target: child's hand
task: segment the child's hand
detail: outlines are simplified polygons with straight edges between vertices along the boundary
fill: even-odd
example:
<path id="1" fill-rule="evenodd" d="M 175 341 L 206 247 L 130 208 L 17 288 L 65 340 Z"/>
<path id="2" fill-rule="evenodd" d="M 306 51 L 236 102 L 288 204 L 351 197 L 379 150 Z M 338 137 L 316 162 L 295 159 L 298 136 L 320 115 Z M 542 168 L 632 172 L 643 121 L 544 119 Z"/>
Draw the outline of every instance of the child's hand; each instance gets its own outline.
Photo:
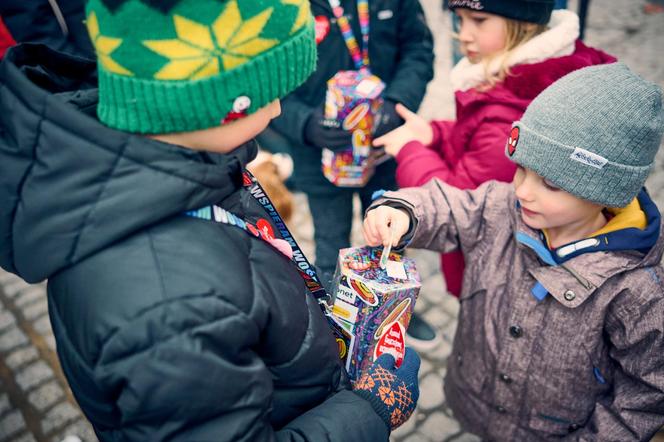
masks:
<path id="1" fill-rule="evenodd" d="M 366 215 L 363 225 L 363 232 L 367 244 L 374 247 L 380 245 L 387 246 L 392 238 L 392 242 L 391 246 L 396 246 L 400 241 L 402 236 L 408 232 L 410 225 L 410 217 L 406 211 L 383 205 L 369 211 Z"/>
<path id="2" fill-rule="evenodd" d="M 433 130 L 426 120 L 409 110 L 401 104 L 396 104 L 396 112 L 406 121 L 403 125 L 374 140 L 373 145 L 377 147 L 384 147 L 386 152 L 392 156 L 396 156 L 404 145 L 411 141 L 418 141 L 425 145 L 430 144 L 433 139 Z"/>

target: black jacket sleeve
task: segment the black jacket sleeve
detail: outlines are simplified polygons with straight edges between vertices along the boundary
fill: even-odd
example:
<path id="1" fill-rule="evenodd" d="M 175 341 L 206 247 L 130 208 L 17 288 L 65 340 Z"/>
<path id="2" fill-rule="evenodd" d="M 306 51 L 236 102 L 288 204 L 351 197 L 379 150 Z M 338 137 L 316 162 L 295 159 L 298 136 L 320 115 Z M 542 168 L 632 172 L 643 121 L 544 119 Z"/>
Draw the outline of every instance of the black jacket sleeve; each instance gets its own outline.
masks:
<path id="1" fill-rule="evenodd" d="M 404 0 L 401 5 L 398 35 L 399 35 L 399 60 L 396 72 L 384 93 L 384 98 L 401 103 L 411 110 L 416 111 L 424 96 L 428 82 L 433 78 L 433 65 L 434 59 L 432 34 L 428 26 L 419 0 Z"/>
<path id="2" fill-rule="evenodd" d="M 388 429 L 368 402 L 349 390 L 340 390 L 315 407 L 308 410 L 281 428 L 274 428 L 270 422 L 275 392 L 271 373 L 255 349 L 263 331 L 253 320 L 230 303 L 206 302 L 200 306 L 213 321 L 185 324 L 173 314 L 171 309 L 184 309 L 180 306 L 161 305 L 156 315 L 146 311 L 143 316 L 163 317 L 169 324 L 156 327 L 152 322 L 139 319 L 116 331 L 105 343 L 100 360 L 95 370 L 105 390 L 113 392 L 116 407 L 123 419 L 119 438 L 128 442 L 154 440 L 177 442 L 194 441 L 336 441 L 361 442 L 388 439 Z M 309 381 L 303 378 L 303 386 Z"/>

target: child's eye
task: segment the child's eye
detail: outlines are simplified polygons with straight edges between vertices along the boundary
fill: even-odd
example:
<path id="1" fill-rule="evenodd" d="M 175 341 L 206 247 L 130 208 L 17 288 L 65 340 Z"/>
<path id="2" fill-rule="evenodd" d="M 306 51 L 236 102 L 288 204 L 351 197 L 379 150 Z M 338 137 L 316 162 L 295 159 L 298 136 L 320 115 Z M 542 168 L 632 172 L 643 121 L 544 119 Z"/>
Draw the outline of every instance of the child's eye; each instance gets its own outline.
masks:
<path id="1" fill-rule="evenodd" d="M 487 16 L 483 14 L 471 14 L 469 18 L 474 22 L 479 24 L 487 20 L 488 16 Z"/>
<path id="2" fill-rule="evenodd" d="M 556 191 L 560 190 L 560 188 L 552 182 L 547 179 L 543 179 L 543 182 L 544 184 L 549 190 Z"/>

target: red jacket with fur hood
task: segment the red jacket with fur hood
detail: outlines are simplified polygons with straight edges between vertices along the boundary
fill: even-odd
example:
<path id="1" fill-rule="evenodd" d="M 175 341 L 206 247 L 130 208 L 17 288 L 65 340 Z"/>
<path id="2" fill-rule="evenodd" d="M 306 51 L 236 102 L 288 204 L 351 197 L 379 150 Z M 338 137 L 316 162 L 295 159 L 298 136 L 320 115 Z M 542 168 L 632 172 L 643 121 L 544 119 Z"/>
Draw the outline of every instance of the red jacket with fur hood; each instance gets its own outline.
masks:
<path id="1" fill-rule="evenodd" d="M 455 92 L 457 121 L 434 121 L 430 123 L 435 137 L 428 147 L 415 140 L 406 144 L 397 155 L 397 181 L 400 187 L 414 187 L 423 185 L 434 177 L 461 189 L 474 189 L 487 180 L 512 181 L 516 166 L 504 155 L 505 145 L 512 123 L 520 118 L 528 105 L 538 94 L 558 79 L 575 70 L 588 66 L 615 62 L 615 58 L 601 51 L 591 48 L 576 39 L 573 51 L 570 55 L 551 58 L 535 63 L 512 66 L 508 77 L 490 90 L 482 92 L 473 87 Z M 456 296 L 460 293 L 464 265 L 462 254 L 454 252 L 444 255 L 441 260 L 448 291 Z"/>

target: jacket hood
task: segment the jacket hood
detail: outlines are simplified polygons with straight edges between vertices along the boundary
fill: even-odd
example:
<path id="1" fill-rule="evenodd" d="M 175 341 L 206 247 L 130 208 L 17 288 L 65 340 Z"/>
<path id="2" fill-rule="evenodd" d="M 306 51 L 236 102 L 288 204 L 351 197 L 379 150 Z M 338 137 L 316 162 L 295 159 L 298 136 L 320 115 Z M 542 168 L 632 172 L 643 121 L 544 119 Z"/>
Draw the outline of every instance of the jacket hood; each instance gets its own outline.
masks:
<path id="1" fill-rule="evenodd" d="M 507 64 L 510 68 L 510 75 L 502 82 L 501 87 L 495 87 L 485 93 L 490 95 L 494 89 L 497 93 L 504 88 L 518 97 L 531 100 L 547 87 L 566 74 L 586 66 L 615 62 L 616 58 L 596 49 L 586 46 L 579 39 L 579 20 L 577 15 L 568 10 L 558 10 L 553 12 L 548 30 L 526 42 L 509 54 Z M 451 79 L 455 91 L 468 91 L 481 85 L 486 81 L 486 69 L 483 63 L 472 64 L 467 58 L 463 58 L 452 70 Z M 504 57 L 498 57 L 492 61 L 488 71 L 495 73 L 502 67 Z"/>
<path id="2" fill-rule="evenodd" d="M 585 67 L 616 62 L 616 58 L 601 51 L 587 46 L 578 39 L 575 43 L 575 49 L 572 54 L 565 56 L 548 59 L 535 64 L 523 64 L 513 67 L 510 71 L 510 75 L 502 82 L 505 88 L 521 98 L 532 100 L 545 89 L 562 77 L 574 71 Z"/>
<path id="3" fill-rule="evenodd" d="M 487 91 L 480 91 L 474 88 L 454 92 L 459 107 L 465 107 L 473 103 L 514 103 L 519 101 L 525 106 L 543 91 L 565 75 L 585 67 L 616 62 L 616 58 L 596 49 L 588 47 L 578 39 L 575 43 L 575 51 L 569 55 L 547 59 L 537 63 L 516 65 L 510 69 L 510 74 L 500 83 Z"/>
<path id="4" fill-rule="evenodd" d="M 186 211 L 221 201 L 241 187 L 243 168 L 255 155 L 257 149 L 253 142 L 225 155 L 194 151 L 105 127 L 96 119 L 96 64 L 91 61 L 59 53 L 40 45 L 20 45 L 10 50 L 0 66 L 0 266 L 30 282 L 37 282 L 138 231 Z"/>

